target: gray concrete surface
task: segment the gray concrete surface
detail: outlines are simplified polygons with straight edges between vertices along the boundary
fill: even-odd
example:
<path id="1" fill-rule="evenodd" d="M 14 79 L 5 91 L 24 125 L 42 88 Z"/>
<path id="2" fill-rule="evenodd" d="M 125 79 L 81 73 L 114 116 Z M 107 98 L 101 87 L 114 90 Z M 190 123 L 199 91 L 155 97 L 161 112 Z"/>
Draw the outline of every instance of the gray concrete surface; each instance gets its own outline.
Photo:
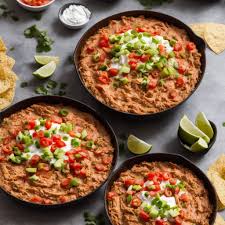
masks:
<path id="1" fill-rule="evenodd" d="M 205 172 L 208 167 L 220 154 L 225 152 L 225 127 L 221 126 L 225 119 L 225 52 L 217 56 L 207 48 L 206 52 L 207 58 L 207 66 L 205 76 L 199 88 L 191 98 L 184 104 L 174 111 L 161 116 L 145 121 L 141 121 L 127 120 L 106 110 L 98 104 L 86 93 L 79 80 L 72 65 L 68 62 L 68 56 L 72 55 L 77 42 L 88 27 L 94 24 L 101 19 L 115 13 L 135 9 L 144 9 L 137 0 L 119 0 L 115 1 L 89 0 L 74 1 L 86 4 L 93 11 L 93 16 L 88 26 L 81 30 L 77 31 L 69 30 L 59 23 L 57 16 L 59 8 L 65 3 L 70 2 L 66 0 L 56 0 L 55 4 L 47 11 L 43 15 L 42 19 L 39 21 L 34 20 L 29 12 L 23 10 L 17 5 L 15 0 L 7 0 L 11 8 L 14 8 L 20 19 L 18 22 L 14 22 L 9 19 L 0 19 L 0 34 L 6 42 L 9 48 L 14 46 L 15 50 L 8 53 L 16 59 L 15 71 L 18 75 L 20 79 L 17 84 L 16 96 L 13 102 L 17 102 L 21 100 L 35 95 L 33 88 L 41 82 L 32 77 L 32 72 L 35 68 L 33 57 L 35 54 L 35 41 L 32 39 L 25 39 L 23 35 L 24 29 L 36 23 L 40 29 L 48 30 L 50 35 L 55 41 L 53 49 L 49 54 L 60 56 L 62 62 L 53 77 L 54 80 L 67 82 L 69 83 L 67 96 L 80 100 L 92 106 L 100 112 L 112 125 L 117 134 L 126 133 L 132 133 L 145 140 L 153 144 L 152 152 L 170 152 L 179 153 L 190 159 Z M 83 212 L 87 210 L 98 213 L 103 211 L 103 188 L 87 200 L 79 205 L 66 208 L 51 210 L 42 210 L 25 207 L 11 200 L 1 192 L 0 194 L 0 225 L 83 225 Z M 179 145 L 176 138 L 176 134 L 179 121 L 183 114 L 187 114 L 193 120 L 198 111 L 204 111 L 210 120 L 216 123 L 218 130 L 218 135 L 216 143 L 210 151 L 205 156 L 195 156 L 183 150 Z M 153 8 L 154 10 L 169 14 L 178 18 L 186 23 L 203 22 L 214 22 L 225 23 L 225 1 L 188 0 L 174 0 L 173 3 Z M 131 156 L 127 152 L 121 155 L 118 165 L 125 159 Z M 25 88 L 20 88 L 20 81 L 29 81 L 29 87 Z M 221 213 L 225 218 L 225 212 Z"/>

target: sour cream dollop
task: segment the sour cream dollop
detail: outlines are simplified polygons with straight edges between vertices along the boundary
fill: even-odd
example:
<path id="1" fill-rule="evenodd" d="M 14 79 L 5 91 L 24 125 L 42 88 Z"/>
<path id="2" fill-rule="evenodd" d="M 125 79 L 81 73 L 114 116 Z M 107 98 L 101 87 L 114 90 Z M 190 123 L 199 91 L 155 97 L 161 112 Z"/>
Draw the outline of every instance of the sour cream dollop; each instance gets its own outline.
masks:
<path id="1" fill-rule="evenodd" d="M 61 18 L 64 22 L 65 23 L 72 26 L 75 26 L 84 24 L 88 22 L 90 18 L 91 14 L 91 13 L 85 6 L 79 5 L 74 5 L 70 5 L 70 6 L 64 10 L 61 16 Z"/>

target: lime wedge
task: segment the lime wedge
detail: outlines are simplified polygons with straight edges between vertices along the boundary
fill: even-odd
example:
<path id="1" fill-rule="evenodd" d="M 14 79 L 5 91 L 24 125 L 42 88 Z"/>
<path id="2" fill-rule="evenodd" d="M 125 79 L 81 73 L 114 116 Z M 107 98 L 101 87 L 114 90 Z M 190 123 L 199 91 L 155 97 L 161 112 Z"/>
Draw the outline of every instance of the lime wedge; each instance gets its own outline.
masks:
<path id="1" fill-rule="evenodd" d="M 200 112 L 199 114 L 198 112 L 195 123 L 198 128 L 207 135 L 210 139 L 214 136 L 214 132 L 212 127 L 210 123 L 203 112 Z"/>
<path id="2" fill-rule="evenodd" d="M 59 57 L 53 56 L 39 55 L 35 55 L 37 56 L 34 56 L 36 62 L 42 65 L 45 65 L 51 62 L 52 61 L 53 61 L 57 64 L 58 64 L 60 60 L 59 61 Z"/>
<path id="3" fill-rule="evenodd" d="M 205 134 L 190 121 L 186 115 L 184 115 L 180 122 L 179 130 L 179 134 L 181 138 L 186 144 L 190 144 L 191 145 L 195 143 L 200 137 L 202 138 L 208 143 L 210 142 L 210 138 Z"/>
<path id="4" fill-rule="evenodd" d="M 34 72 L 33 71 L 33 75 L 34 75 L 39 78 L 42 79 L 50 77 L 54 72 L 56 68 L 56 63 L 53 61 L 51 61 L 51 62 L 43 66 Z"/>
<path id="5" fill-rule="evenodd" d="M 203 138 L 199 138 L 199 140 L 192 145 L 190 149 L 190 151 L 195 152 L 200 152 L 206 150 L 208 148 L 208 144 L 207 143 Z"/>
<path id="6" fill-rule="evenodd" d="M 145 142 L 138 138 L 133 135 L 129 135 L 127 142 L 127 144 L 129 151 L 135 154 L 143 154 L 148 152 L 152 147 L 152 145 Z"/>

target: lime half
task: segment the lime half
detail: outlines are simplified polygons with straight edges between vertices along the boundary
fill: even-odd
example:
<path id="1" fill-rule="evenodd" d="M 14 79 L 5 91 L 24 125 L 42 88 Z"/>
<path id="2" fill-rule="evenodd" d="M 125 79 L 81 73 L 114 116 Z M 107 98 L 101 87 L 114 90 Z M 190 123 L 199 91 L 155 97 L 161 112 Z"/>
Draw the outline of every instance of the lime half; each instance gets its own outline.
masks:
<path id="1" fill-rule="evenodd" d="M 59 61 L 59 57 L 53 56 L 39 55 L 35 55 L 37 56 L 34 56 L 36 62 L 42 65 L 45 65 L 51 62 L 52 61 L 53 61 L 57 64 L 58 64 L 60 60 Z"/>
<path id="2" fill-rule="evenodd" d="M 201 152 L 207 149 L 208 148 L 208 144 L 207 143 L 203 138 L 199 138 L 199 140 L 191 146 L 190 151 L 195 152 Z"/>
<path id="3" fill-rule="evenodd" d="M 127 144 L 129 151 L 135 154 L 143 154 L 148 152 L 152 147 L 152 145 L 145 142 L 133 135 L 129 135 L 127 142 Z"/>
<path id="4" fill-rule="evenodd" d="M 179 134 L 182 140 L 186 143 L 191 145 L 195 143 L 200 137 L 202 138 L 208 143 L 210 142 L 210 138 L 197 127 L 190 121 L 186 115 L 184 115 L 180 122 L 179 130 Z"/>
<path id="5" fill-rule="evenodd" d="M 207 135 L 210 139 L 213 138 L 214 134 L 213 128 L 212 127 L 210 123 L 203 112 L 200 112 L 199 114 L 198 112 L 195 123 L 198 128 Z"/>
<path id="6" fill-rule="evenodd" d="M 39 78 L 42 79 L 50 77 L 54 72 L 56 68 L 56 63 L 53 61 L 51 61 L 51 62 L 43 66 L 34 72 L 33 71 L 33 75 L 34 75 Z"/>

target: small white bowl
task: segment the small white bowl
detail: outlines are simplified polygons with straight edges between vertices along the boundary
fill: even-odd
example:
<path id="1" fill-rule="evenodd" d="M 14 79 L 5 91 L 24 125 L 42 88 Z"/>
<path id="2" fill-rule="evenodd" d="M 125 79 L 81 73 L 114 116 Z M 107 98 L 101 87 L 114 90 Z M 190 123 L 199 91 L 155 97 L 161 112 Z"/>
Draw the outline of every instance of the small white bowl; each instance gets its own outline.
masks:
<path id="1" fill-rule="evenodd" d="M 63 20 L 62 15 L 65 9 L 67 8 L 71 5 L 81 5 L 87 8 L 88 9 L 89 9 L 86 5 L 78 3 L 70 2 L 72 3 L 68 3 L 62 6 L 59 11 L 58 16 L 59 19 L 63 25 L 70 29 L 80 29 L 84 27 L 90 20 L 92 16 L 92 12 L 90 11 L 91 13 L 89 18 L 85 23 L 76 25 L 72 25 L 68 24 Z"/>
<path id="2" fill-rule="evenodd" d="M 35 12 L 39 12 L 45 10 L 52 4 L 56 1 L 54 0 L 52 0 L 48 3 L 44 5 L 40 6 L 31 6 L 24 3 L 23 2 L 22 0 L 16 0 L 19 5 L 23 8 L 30 11 Z"/>

